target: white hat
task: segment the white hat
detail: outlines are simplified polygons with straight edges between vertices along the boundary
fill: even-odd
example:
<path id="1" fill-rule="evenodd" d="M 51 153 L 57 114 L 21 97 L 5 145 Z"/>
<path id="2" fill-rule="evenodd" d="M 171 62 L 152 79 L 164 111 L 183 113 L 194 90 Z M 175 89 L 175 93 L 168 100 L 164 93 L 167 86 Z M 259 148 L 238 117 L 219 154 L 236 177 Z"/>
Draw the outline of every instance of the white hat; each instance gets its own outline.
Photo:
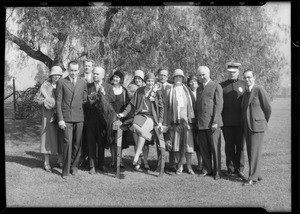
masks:
<path id="1" fill-rule="evenodd" d="M 53 66 L 51 69 L 49 76 L 50 77 L 54 75 L 58 75 L 62 76 L 62 70 L 60 66 Z"/>
<path id="2" fill-rule="evenodd" d="M 144 72 L 141 70 L 136 70 L 134 73 L 134 77 L 138 76 L 139 77 L 143 80 L 144 80 Z"/>
<path id="3" fill-rule="evenodd" d="M 242 65 L 239 63 L 231 62 L 230 62 L 226 63 L 226 65 L 227 71 L 231 72 L 235 72 L 239 71 L 238 67 Z"/>
<path id="4" fill-rule="evenodd" d="M 184 73 L 181 69 L 176 69 L 173 74 L 172 77 L 173 78 L 176 76 L 182 76 L 185 81 L 186 76 L 185 78 Z"/>

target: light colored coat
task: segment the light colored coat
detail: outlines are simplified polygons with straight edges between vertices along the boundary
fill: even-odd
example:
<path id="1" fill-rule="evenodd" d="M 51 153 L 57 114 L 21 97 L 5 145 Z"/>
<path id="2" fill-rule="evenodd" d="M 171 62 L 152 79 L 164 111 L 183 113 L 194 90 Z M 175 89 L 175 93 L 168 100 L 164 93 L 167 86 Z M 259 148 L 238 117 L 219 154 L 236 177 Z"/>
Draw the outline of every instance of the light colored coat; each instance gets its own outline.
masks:
<path id="1" fill-rule="evenodd" d="M 54 155 L 59 154 L 57 153 L 62 151 L 60 150 L 59 150 L 61 145 L 58 141 L 58 127 L 57 122 L 55 119 L 55 90 L 49 80 L 46 80 L 41 86 L 35 98 L 38 104 L 41 105 L 42 111 L 41 137 L 40 148 L 40 152 L 44 154 L 50 154 Z M 51 105 L 48 104 L 51 103 Z"/>

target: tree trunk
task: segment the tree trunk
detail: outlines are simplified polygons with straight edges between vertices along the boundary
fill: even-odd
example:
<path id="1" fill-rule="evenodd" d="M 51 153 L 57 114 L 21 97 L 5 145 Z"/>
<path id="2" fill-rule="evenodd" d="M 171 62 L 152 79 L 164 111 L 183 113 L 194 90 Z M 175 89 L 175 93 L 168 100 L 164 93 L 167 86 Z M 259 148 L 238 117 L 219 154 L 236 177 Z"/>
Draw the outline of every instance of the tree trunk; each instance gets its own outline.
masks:
<path id="1" fill-rule="evenodd" d="M 101 64 L 103 64 L 105 70 L 111 72 L 111 65 L 110 60 L 107 55 L 106 47 L 105 43 L 109 34 L 109 33 L 112 23 L 113 16 L 121 9 L 119 8 L 109 8 L 106 13 L 106 18 L 103 30 L 102 31 L 102 38 L 100 42 L 99 43 L 99 52 Z M 110 74 L 107 75 L 110 76 Z"/>

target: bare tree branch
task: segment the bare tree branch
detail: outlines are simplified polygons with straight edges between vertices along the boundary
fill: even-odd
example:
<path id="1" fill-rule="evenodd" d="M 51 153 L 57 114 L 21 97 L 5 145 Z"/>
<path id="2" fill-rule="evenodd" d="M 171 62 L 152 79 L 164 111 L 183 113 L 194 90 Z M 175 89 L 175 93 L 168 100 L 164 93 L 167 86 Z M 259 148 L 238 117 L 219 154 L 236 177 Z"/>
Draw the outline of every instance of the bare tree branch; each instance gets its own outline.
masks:
<path id="1" fill-rule="evenodd" d="M 24 51 L 28 56 L 32 57 L 32 58 L 42 62 L 49 68 L 51 68 L 53 63 L 53 60 L 49 57 L 43 53 L 39 50 L 34 50 L 23 40 L 12 34 L 7 30 L 6 31 L 6 38 L 19 46 L 20 50 Z"/>

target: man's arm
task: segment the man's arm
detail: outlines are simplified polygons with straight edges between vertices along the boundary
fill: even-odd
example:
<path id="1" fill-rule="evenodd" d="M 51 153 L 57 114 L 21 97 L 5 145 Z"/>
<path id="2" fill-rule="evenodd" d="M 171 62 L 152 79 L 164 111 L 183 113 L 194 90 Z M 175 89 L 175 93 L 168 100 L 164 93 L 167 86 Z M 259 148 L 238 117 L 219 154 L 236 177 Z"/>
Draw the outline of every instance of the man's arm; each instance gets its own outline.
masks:
<path id="1" fill-rule="evenodd" d="M 270 100 L 268 96 L 266 91 L 261 87 L 258 92 L 258 97 L 260 101 L 261 106 L 265 116 L 266 121 L 268 122 L 271 114 L 271 107 Z"/>
<path id="2" fill-rule="evenodd" d="M 220 121 L 221 114 L 223 107 L 223 90 L 221 86 L 222 85 L 217 84 L 217 86 L 215 90 L 214 97 L 214 99 L 213 118 L 214 116 L 212 125 L 216 124 L 219 125 L 221 125 L 217 123 Z"/>

